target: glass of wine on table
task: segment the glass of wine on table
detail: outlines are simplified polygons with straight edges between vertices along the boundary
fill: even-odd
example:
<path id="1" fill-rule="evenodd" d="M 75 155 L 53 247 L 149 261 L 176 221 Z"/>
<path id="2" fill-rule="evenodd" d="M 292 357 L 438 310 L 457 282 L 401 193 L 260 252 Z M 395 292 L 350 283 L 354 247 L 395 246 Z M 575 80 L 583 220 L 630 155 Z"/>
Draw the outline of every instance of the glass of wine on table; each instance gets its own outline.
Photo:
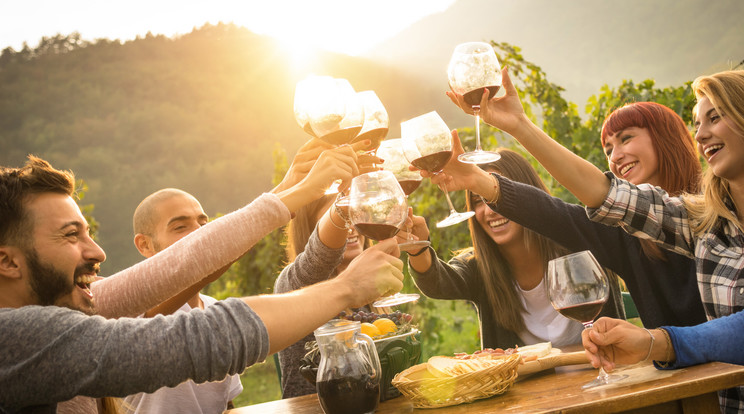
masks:
<path id="1" fill-rule="evenodd" d="M 433 111 L 401 123 L 402 143 L 405 158 L 416 168 L 435 174 L 440 173 L 452 157 L 452 138 L 450 130 L 436 111 Z M 445 194 L 450 210 L 450 215 L 435 225 L 439 228 L 445 227 L 459 223 L 472 217 L 475 213 L 471 211 L 461 213 L 456 211 L 444 184 L 442 188 Z"/>
<path id="2" fill-rule="evenodd" d="M 380 165 L 384 170 L 392 172 L 404 192 L 407 201 L 410 194 L 418 188 L 421 183 L 422 179 L 421 175 L 416 171 L 412 171 L 408 168 L 410 164 L 403 154 L 402 140 L 400 138 L 383 140 L 377 151 L 377 155 L 385 161 Z M 407 229 L 408 237 L 406 242 L 399 244 L 400 248 L 417 247 L 426 247 L 430 245 L 429 240 L 413 240 L 409 227 Z"/>
<path id="3" fill-rule="evenodd" d="M 407 220 L 407 206 L 404 192 L 393 174 L 389 171 L 382 170 L 361 174 L 353 178 L 350 189 L 349 198 L 349 212 L 350 220 L 357 232 L 368 238 L 379 241 L 393 237 L 400 231 L 400 226 Z M 420 298 L 418 294 L 397 294 L 376 301 L 372 306 L 379 307 L 387 307 L 416 300 Z"/>
<path id="4" fill-rule="evenodd" d="M 599 314 L 602 308 L 609 298 L 610 290 L 607 276 L 590 251 L 586 250 L 557 258 L 549 261 L 547 274 L 549 298 L 554 308 L 564 316 L 582 323 L 586 329 L 591 328 L 594 320 Z M 626 378 L 628 375 L 607 374 L 601 366 L 597 378 L 583 386 L 584 389 L 607 384 Z"/>
<path id="5" fill-rule="evenodd" d="M 491 45 L 483 42 L 469 42 L 458 45 L 455 49 L 448 66 L 448 77 L 450 88 L 458 94 L 462 95 L 466 103 L 472 106 L 475 118 L 476 146 L 474 151 L 464 153 L 459 155 L 458 160 L 468 163 L 477 164 L 489 163 L 497 160 L 501 157 L 498 153 L 482 150 L 480 142 L 480 119 L 479 115 L 481 99 L 487 89 L 489 99 L 493 98 L 500 88 L 502 83 L 502 78 L 500 64 Z"/>

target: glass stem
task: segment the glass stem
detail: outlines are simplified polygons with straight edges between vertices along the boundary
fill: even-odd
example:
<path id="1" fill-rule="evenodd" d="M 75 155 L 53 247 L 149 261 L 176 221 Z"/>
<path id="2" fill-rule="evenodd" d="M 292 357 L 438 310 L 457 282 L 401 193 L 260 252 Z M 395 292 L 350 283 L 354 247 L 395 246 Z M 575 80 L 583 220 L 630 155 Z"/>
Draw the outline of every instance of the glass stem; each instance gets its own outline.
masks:
<path id="1" fill-rule="evenodd" d="M 600 368 L 599 370 L 597 379 L 601 381 L 604 385 L 605 384 L 609 383 L 609 374 L 607 374 L 603 368 L 601 355 L 598 352 L 598 357 L 600 360 Z M 588 321 L 590 322 L 582 322 L 582 325 L 583 323 L 585 329 L 591 329 L 593 325 L 593 321 Z"/>
<path id="2" fill-rule="evenodd" d="M 441 189 L 442 187 L 443 192 L 445 193 L 446 199 L 450 209 L 450 213 L 456 213 L 456 211 L 452 202 L 450 198 L 445 184 L 442 184 Z"/>
<path id="3" fill-rule="evenodd" d="M 406 230 L 408 235 L 407 238 L 408 241 L 411 242 L 413 241 L 413 237 L 411 233 L 411 227 L 407 225 L 406 226 Z M 408 205 L 408 195 L 405 196 L 406 200 L 406 205 Z M 409 220 L 406 220 L 406 224 L 407 222 Z"/>
<path id="4" fill-rule="evenodd" d="M 480 109 L 480 105 L 474 105 L 472 106 L 475 118 L 476 143 L 475 151 L 478 152 L 482 151 L 480 141 L 480 127 L 479 129 L 480 121 L 480 115 L 479 117 Z"/>

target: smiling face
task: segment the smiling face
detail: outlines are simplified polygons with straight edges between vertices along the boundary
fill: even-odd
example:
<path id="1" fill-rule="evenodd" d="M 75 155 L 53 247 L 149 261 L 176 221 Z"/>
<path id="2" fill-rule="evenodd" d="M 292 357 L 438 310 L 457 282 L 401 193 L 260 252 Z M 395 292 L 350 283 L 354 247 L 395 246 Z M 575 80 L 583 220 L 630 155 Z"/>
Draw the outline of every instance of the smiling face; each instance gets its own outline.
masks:
<path id="1" fill-rule="evenodd" d="M 93 295 L 90 290 L 90 285 L 96 278 L 98 272 L 99 264 L 105 260 L 105 253 L 92 239 L 89 234 L 90 229 L 78 206 L 72 198 L 66 195 L 51 193 L 44 193 L 30 197 L 28 203 L 28 212 L 33 223 L 33 248 L 25 253 L 26 273 L 33 304 L 63 306 L 90 314 L 94 313 Z"/>
<path id="2" fill-rule="evenodd" d="M 610 169 L 613 174 L 634 184 L 648 183 L 657 186 L 662 185 L 659 173 L 659 161 L 647 128 L 628 127 L 606 138 L 604 148 Z"/>
<path id="3" fill-rule="evenodd" d="M 524 244 L 524 228 L 520 225 L 510 220 L 495 212 L 484 203 L 478 195 L 471 198 L 471 204 L 472 208 L 475 213 L 474 219 L 493 242 L 501 246 L 507 246 L 516 243 Z"/>
<path id="4" fill-rule="evenodd" d="M 152 254 L 161 251 L 202 226 L 208 223 L 208 217 L 199 202 L 194 197 L 187 193 L 177 193 L 160 201 L 153 207 L 154 218 L 151 238 L 152 242 Z"/>
<path id="5" fill-rule="evenodd" d="M 744 134 L 736 129 L 724 114 L 719 113 L 707 97 L 701 97 L 698 101 L 695 117 L 696 134 L 695 138 L 698 144 L 698 152 L 703 155 L 716 176 L 732 181 L 744 182 Z"/>

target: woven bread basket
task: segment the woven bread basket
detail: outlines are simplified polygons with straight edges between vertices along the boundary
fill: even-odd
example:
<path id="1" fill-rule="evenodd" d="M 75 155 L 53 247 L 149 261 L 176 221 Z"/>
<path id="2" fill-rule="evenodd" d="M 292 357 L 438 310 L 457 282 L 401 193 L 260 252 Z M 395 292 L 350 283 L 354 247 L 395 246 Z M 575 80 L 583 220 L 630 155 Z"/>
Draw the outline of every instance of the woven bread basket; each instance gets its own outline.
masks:
<path id="1" fill-rule="evenodd" d="M 513 383 L 517 377 L 517 368 L 521 361 L 521 355 L 513 354 L 490 362 L 480 369 L 449 376 L 435 376 L 429 370 L 426 363 L 415 365 L 399 373 L 393 378 L 392 383 L 403 394 L 410 399 L 415 408 L 436 408 L 466 403 L 504 393 Z"/>

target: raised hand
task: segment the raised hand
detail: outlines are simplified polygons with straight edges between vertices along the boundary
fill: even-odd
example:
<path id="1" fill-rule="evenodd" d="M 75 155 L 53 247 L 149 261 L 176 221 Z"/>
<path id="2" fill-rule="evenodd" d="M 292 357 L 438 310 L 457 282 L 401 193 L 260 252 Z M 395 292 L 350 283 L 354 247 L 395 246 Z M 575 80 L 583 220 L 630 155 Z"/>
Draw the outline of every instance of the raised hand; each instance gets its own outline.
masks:
<path id="1" fill-rule="evenodd" d="M 317 138 L 313 138 L 301 146 L 294 158 L 287 172 L 279 185 L 271 191 L 277 193 L 287 189 L 297 184 L 305 178 L 312 168 L 322 152 L 336 147 Z M 360 173 L 368 172 L 374 169 L 373 165 L 377 160 L 374 156 L 364 155 L 359 157 L 359 163 Z M 363 150 L 365 145 L 369 145 L 370 141 L 366 140 L 351 144 L 352 149 L 356 152 Z"/>
<path id="2" fill-rule="evenodd" d="M 488 99 L 488 91 L 485 91 L 481 99 L 480 110 L 480 115 L 484 122 L 512 134 L 525 122 L 529 122 L 525 114 L 521 101 L 508 73 L 507 66 L 502 69 L 502 88 L 506 91 L 503 96 Z M 446 92 L 450 99 L 465 112 L 469 114 L 473 114 L 473 110 L 471 105 L 466 103 L 462 95 L 458 94 L 451 90 Z"/>
<path id="3" fill-rule="evenodd" d="M 334 279 L 348 288 L 351 293 L 349 307 L 360 307 L 370 303 L 382 296 L 388 296 L 401 290 L 403 286 L 403 275 L 402 271 L 403 263 L 399 258 L 400 252 L 396 240 L 392 238 L 380 242 L 364 251 L 352 261 L 346 269 Z"/>
<path id="4" fill-rule="evenodd" d="M 431 182 L 441 187 L 446 186 L 448 191 L 469 190 L 475 193 L 487 197 L 491 197 L 493 190 L 493 183 L 492 179 L 487 172 L 483 170 L 476 165 L 462 162 L 457 159 L 458 155 L 464 152 L 459 136 L 456 130 L 452 130 L 452 139 L 453 155 L 441 173 L 435 175 L 425 171 L 420 172 L 422 176 L 430 178 Z M 409 167 L 413 169 L 416 167 Z"/>
<path id="5" fill-rule="evenodd" d="M 353 177 L 359 175 L 358 158 L 356 152 L 351 145 L 343 145 L 336 148 L 329 149 L 322 152 L 309 172 L 306 176 L 300 183 L 306 191 L 313 195 L 317 194 L 316 198 L 325 193 L 330 184 L 337 180 L 341 180 L 341 184 L 338 189 L 342 191 L 348 188 Z"/>
<path id="6" fill-rule="evenodd" d="M 412 208 L 409 207 L 408 212 L 408 217 L 404 227 L 409 231 L 402 230 L 395 236 L 399 243 L 404 243 L 411 240 L 408 239 L 409 233 L 413 236 L 413 240 L 427 240 L 429 237 L 429 230 L 425 220 L 423 217 L 413 215 Z M 419 246 L 411 246 L 409 247 L 401 247 L 401 251 L 411 252 L 418 251 L 423 247 Z"/>
<path id="7" fill-rule="evenodd" d="M 294 158 L 287 172 L 281 182 L 273 191 L 276 193 L 287 189 L 299 183 L 309 172 L 322 152 L 329 149 L 333 148 L 333 145 L 327 143 L 317 138 L 313 138 L 301 146 Z"/>

